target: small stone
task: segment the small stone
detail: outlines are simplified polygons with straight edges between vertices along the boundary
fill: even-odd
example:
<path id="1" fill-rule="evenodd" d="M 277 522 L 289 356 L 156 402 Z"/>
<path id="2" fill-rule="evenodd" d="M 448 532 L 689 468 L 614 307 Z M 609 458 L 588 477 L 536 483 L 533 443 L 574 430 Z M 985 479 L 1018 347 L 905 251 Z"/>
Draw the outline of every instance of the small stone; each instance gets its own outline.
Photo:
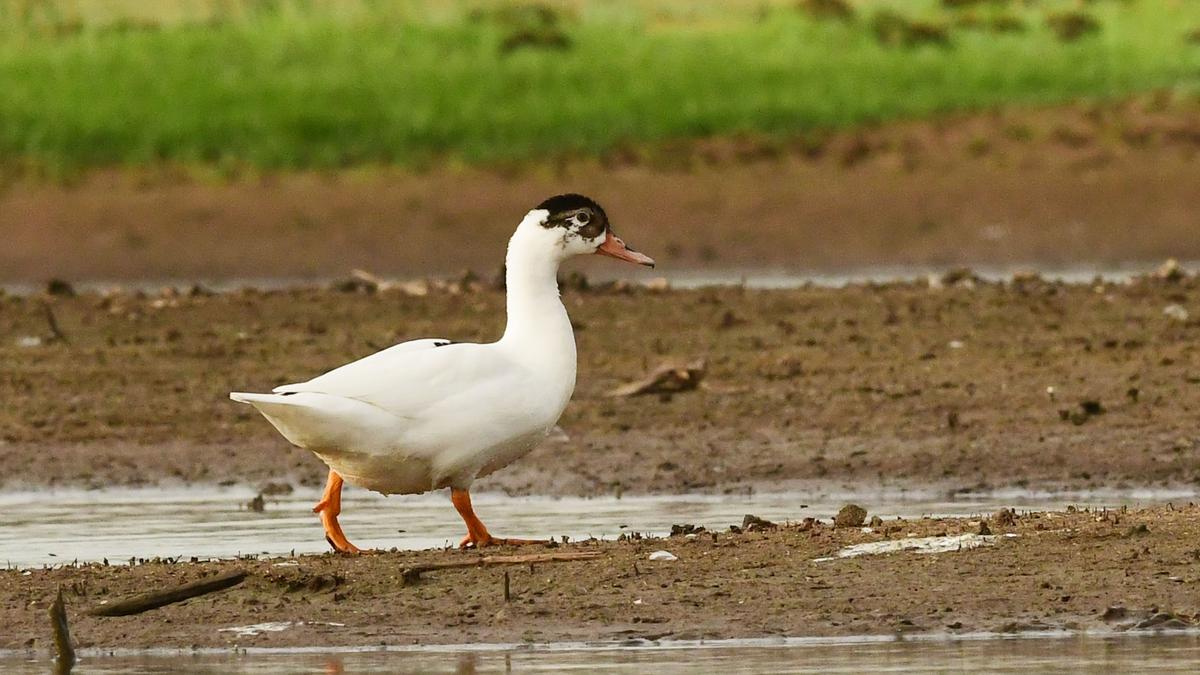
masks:
<path id="1" fill-rule="evenodd" d="M 834 520 L 834 525 L 837 528 L 852 527 L 861 527 L 866 519 L 867 513 L 865 509 L 855 504 L 847 504 L 840 509 Z"/>
<path id="2" fill-rule="evenodd" d="M 1125 536 L 1129 537 L 1140 536 L 1149 534 L 1149 528 L 1143 523 L 1131 526 L 1127 531 Z"/>
<path id="3" fill-rule="evenodd" d="M 774 529 L 778 526 L 770 521 L 763 519 L 751 514 L 745 514 L 741 528 L 743 531 L 760 531 Z"/>
<path id="4" fill-rule="evenodd" d="M 49 295 L 67 297 L 74 297 L 76 294 L 75 290 L 69 282 L 59 278 L 52 278 L 46 284 L 45 292 Z"/>
<path id="5" fill-rule="evenodd" d="M 947 286 L 962 285 L 969 287 L 973 287 L 975 283 L 980 278 L 969 268 L 961 267 L 950 270 L 943 274 L 939 281 L 943 285 Z"/>
<path id="6" fill-rule="evenodd" d="M 1177 282 L 1183 279 L 1186 275 L 1178 261 L 1172 258 L 1167 260 L 1155 271 L 1154 276 L 1158 279 L 1170 282 Z"/>
<path id="7" fill-rule="evenodd" d="M 677 561 L 678 557 L 668 551 L 660 550 L 651 553 L 647 558 L 651 561 Z"/>
<path id="8" fill-rule="evenodd" d="M 348 277 L 334 282 L 330 285 L 333 290 L 345 293 L 361 293 L 372 294 L 380 290 L 381 282 L 375 275 L 360 269 L 354 269 Z"/>

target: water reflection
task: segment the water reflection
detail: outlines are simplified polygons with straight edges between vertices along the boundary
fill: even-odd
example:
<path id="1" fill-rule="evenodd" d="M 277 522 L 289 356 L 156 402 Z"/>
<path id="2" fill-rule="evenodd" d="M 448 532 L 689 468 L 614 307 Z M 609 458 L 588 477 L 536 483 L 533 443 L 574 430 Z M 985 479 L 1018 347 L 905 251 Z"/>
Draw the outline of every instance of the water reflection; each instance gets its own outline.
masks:
<path id="1" fill-rule="evenodd" d="M 245 506 L 256 494 L 245 487 L 200 486 L 174 489 L 56 490 L 0 493 L 0 507 L 6 514 L 5 537 L 0 538 L 0 563 L 23 567 L 105 560 L 117 564 L 135 557 L 230 557 L 249 554 L 284 555 L 326 551 L 320 526 L 310 509 L 319 497 L 315 490 L 299 490 L 283 497 L 268 497 L 261 513 Z M 946 499 L 920 490 L 882 494 L 790 492 L 709 496 L 684 495 L 584 498 L 511 497 L 483 493 L 476 498 L 477 507 L 506 532 L 537 538 L 614 538 L 623 533 L 668 534 L 673 524 L 694 524 L 723 531 L 749 513 L 778 522 L 809 517 L 828 519 L 850 500 L 885 518 L 948 515 L 966 516 L 990 513 L 1005 507 L 1021 509 L 1061 509 L 1068 505 L 1115 507 L 1197 498 L 1194 491 L 1164 492 L 1050 493 L 1008 492 Z M 443 493 L 389 498 L 354 489 L 346 494 L 341 523 L 359 546 L 377 548 L 428 549 L 456 544 L 463 526 Z"/>
<path id="2" fill-rule="evenodd" d="M 638 282 L 664 279 L 674 288 L 695 288 L 713 286 L 741 286 L 760 289 L 784 289 L 812 285 L 820 287 L 838 287 L 860 283 L 885 283 L 916 280 L 944 274 L 948 267 L 933 265 L 884 265 L 822 270 L 789 267 L 687 268 L 648 270 L 618 270 L 606 267 L 587 270 L 588 278 L 597 283 L 622 279 Z M 1063 265 L 1043 264 L 988 264 L 972 266 L 972 271 L 981 278 L 990 281 L 1009 280 L 1015 274 L 1036 273 L 1048 280 L 1059 280 L 1069 283 L 1087 283 L 1097 278 L 1112 283 L 1124 282 L 1136 276 L 1152 273 L 1161 265 L 1161 261 L 1120 261 L 1111 263 Z M 211 290 L 225 292 L 249 287 L 263 290 L 326 287 L 336 280 L 329 277 L 248 277 L 212 279 L 148 279 L 129 281 L 80 280 L 73 284 L 78 291 L 103 292 L 113 289 L 154 293 L 165 287 L 187 289 L 198 283 Z M 32 295 L 42 291 L 44 285 L 35 282 L 15 283 L 0 283 L 0 290 L 14 295 Z M 1184 269 L 1200 269 L 1200 261 L 1183 261 Z M 390 283 L 408 279 L 384 279 Z"/>
<path id="3" fill-rule="evenodd" d="M 1064 636 L 1060 634 L 1009 636 L 983 635 L 942 638 L 773 639 L 716 641 L 707 643 L 664 643 L 628 648 L 594 645 L 484 645 L 419 648 L 324 650 L 254 650 L 242 653 L 187 652 L 129 653 L 112 656 L 85 653 L 76 672 L 85 673 L 457 673 L 544 672 L 669 673 L 772 673 L 951 672 L 1026 673 L 1030 672 L 1161 673 L 1193 672 L 1200 659 L 1200 633 L 1161 635 Z M 0 668 L 13 673 L 44 672 L 49 662 L 0 657 Z"/>

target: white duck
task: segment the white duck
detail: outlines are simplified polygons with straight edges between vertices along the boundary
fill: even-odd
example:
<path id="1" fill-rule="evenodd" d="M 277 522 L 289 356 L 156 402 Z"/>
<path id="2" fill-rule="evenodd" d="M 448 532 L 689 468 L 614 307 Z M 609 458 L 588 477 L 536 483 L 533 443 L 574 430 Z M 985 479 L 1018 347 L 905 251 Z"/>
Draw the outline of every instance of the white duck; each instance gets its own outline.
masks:
<path id="1" fill-rule="evenodd" d="M 589 198 L 574 193 L 548 198 L 525 216 L 509 242 L 506 259 L 507 325 L 501 340 L 488 344 L 458 343 L 443 339 L 420 339 L 399 344 L 301 383 L 276 387 L 273 394 L 231 393 L 229 398 L 255 406 L 288 441 L 317 455 L 330 469 L 324 495 L 315 507 L 331 545 L 340 552 L 359 552 L 347 539 L 338 522 L 343 481 L 385 494 L 412 494 L 450 487 L 452 502 L 468 527 L 461 547 L 528 542 L 493 538 L 473 511 L 468 490 L 474 480 L 506 466 L 529 452 L 552 430 L 572 395 L 576 378 L 576 347 L 570 320 L 558 294 L 557 273 L 560 263 L 573 256 L 594 253 L 653 267 L 654 260 L 629 248 L 612 233 L 604 210 Z"/>

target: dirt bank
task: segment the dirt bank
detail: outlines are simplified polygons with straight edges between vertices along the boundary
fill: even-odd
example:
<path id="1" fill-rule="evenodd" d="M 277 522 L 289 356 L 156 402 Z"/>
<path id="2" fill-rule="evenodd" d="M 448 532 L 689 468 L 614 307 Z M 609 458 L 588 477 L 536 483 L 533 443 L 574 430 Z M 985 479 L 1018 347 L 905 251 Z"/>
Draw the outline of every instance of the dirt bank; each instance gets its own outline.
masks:
<path id="1" fill-rule="evenodd" d="M 653 291 L 649 289 L 570 291 L 564 295 L 577 328 L 580 359 L 578 390 L 561 423 L 569 438 L 553 440 L 480 486 L 517 493 L 591 495 L 618 492 L 685 492 L 777 487 L 798 479 L 855 485 L 944 484 L 955 490 L 1016 486 L 1081 488 L 1200 483 L 1196 410 L 1200 409 L 1200 280 L 1144 278 L 1127 285 L 1066 285 L 1033 279 L 1001 284 L 974 282 L 968 276 L 950 285 L 918 283 L 838 289 Z M 260 483 L 269 480 L 320 484 L 324 467 L 308 453 L 289 447 L 255 411 L 225 399 L 229 390 L 268 390 L 276 384 L 300 380 L 403 339 L 437 336 L 461 340 L 493 340 L 504 320 L 501 291 L 436 289 L 420 297 L 398 289 L 369 294 L 314 289 L 263 293 L 0 297 L 0 485 L 108 485 L 171 481 Z M 611 397 L 608 392 L 663 362 L 707 359 L 703 387 L 671 396 Z M 64 339 L 53 339 L 47 309 Z"/>
<path id="2" fill-rule="evenodd" d="M 1196 625 L 1200 596 L 1196 546 L 1200 509 L 1192 505 L 1126 512 L 1069 512 L 1018 514 L 1014 521 L 993 513 L 987 521 L 991 536 L 982 547 L 938 553 L 907 552 L 820 561 L 850 544 L 980 532 L 979 521 L 962 519 L 892 520 L 870 529 L 834 529 L 829 522 L 795 524 L 765 532 L 701 532 L 695 537 L 523 547 L 498 551 L 498 555 L 593 552 L 599 557 L 586 561 L 461 568 L 427 572 L 406 583 L 403 571 L 422 564 L 477 560 L 478 553 L 456 551 L 395 552 L 346 557 L 331 554 L 287 559 L 208 562 L 151 562 L 130 567 L 93 565 L 45 570 L 0 572 L 0 603 L 7 621 L 0 648 L 47 648 L 49 635 L 45 609 L 60 586 L 66 595 L 73 634 L 81 647 L 298 646 L 753 637 L 1045 630 L 1169 629 Z M 251 576 L 233 589 L 131 617 L 99 618 L 83 614 L 92 607 L 234 569 L 247 569 Z M 284 630 L 253 635 L 221 630 L 267 622 L 295 622 Z M 650 561 L 650 553 L 669 550 L 678 561 Z M 504 570 L 509 574 L 510 600 L 504 601 Z"/>
<path id="3" fill-rule="evenodd" d="M 19 282 L 59 276 L 76 279 L 215 278 L 334 276 L 358 267 L 394 276 L 495 270 L 510 232 L 522 214 L 546 196 L 570 190 L 588 192 L 605 204 L 620 232 L 673 269 L 780 265 L 806 269 L 908 264 L 1059 263 L 1200 258 L 1200 232 L 1196 220 L 1196 186 L 1200 184 L 1200 104 L 1160 95 L 1123 103 L 987 113 L 797 140 L 725 139 L 628 150 L 600 161 L 486 170 L 440 168 L 418 176 L 385 170 L 323 175 L 243 176 L 204 179 L 168 171 L 113 172 L 86 176 L 68 186 L 18 182 L 0 190 L 0 281 Z"/>

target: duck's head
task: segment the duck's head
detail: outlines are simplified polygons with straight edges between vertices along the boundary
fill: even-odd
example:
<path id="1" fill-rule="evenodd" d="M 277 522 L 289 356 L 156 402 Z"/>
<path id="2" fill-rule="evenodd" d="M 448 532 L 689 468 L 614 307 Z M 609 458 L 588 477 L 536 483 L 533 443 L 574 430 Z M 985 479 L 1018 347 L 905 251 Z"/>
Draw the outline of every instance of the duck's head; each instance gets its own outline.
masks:
<path id="1" fill-rule="evenodd" d="M 606 214 L 602 207 L 590 198 L 577 194 L 563 194 L 546 199 L 528 214 L 526 221 L 536 223 L 543 233 L 551 236 L 561 260 L 577 255 L 598 254 L 650 267 L 655 265 L 653 259 L 628 247 L 612 230 Z"/>

